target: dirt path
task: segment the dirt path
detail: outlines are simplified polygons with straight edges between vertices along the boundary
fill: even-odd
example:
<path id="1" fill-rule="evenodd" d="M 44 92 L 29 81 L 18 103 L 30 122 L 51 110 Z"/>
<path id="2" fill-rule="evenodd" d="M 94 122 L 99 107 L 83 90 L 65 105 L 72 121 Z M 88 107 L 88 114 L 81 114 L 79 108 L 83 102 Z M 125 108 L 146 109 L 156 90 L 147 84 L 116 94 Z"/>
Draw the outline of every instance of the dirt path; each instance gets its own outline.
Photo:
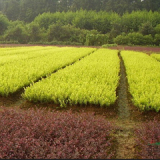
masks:
<path id="1" fill-rule="evenodd" d="M 135 149 L 134 147 L 135 145 L 133 131 L 134 133 L 135 123 L 130 117 L 130 108 L 128 100 L 128 84 L 126 76 L 126 72 L 125 70 L 124 63 L 120 54 L 120 52 L 119 51 L 120 65 L 120 77 L 119 86 L 117 90 L 117 94 L 118 98 L 117 100 L 118 108 L 118 119 L 115 121 L 116 125 L 120 127 L 121 129 L 117 131 L 116 135 L 118 143 L 117 150 L 117 154 L 116 158 L 119 159 L 133 159 L 134 157 L 134 153 Z"/>
<path id="2" fill-rule="evenodd" d="M 126 75 L 125 66 L 124 68 L 124 63 L 120 54 L 119 52 L 120 66 L 120 78 L 118 90 L 118 101 L 117 99 L 118 107 L 119 115 L 119 119 L 122 121 L 128 120 L 130 117 L 129 105 L 127 96 L 128 90 L 128 85 Z"/>

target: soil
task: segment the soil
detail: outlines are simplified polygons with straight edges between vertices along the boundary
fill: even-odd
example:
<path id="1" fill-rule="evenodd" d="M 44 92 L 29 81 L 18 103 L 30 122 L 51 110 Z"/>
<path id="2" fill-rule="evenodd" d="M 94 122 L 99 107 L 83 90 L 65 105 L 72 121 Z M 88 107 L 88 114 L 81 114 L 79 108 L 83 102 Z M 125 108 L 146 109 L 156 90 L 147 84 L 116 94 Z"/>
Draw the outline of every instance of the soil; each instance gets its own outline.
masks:
<path id="1" fill-rule="evenodd" d="M 94 114 L 100 116 L 104 116 L 108 122 L 109 121 L 114 122 L 116 126 L 120 127 L 119 128 L 114 134 L 117 140 L 116 144 L 115 142 L 116 148 L 116 159 L 135 159 L 135 147 L 136 145 L 134 139 L 134 131 L 137 126 L 142 125 L 144 121 L 145 122 L 151 120 L 155 118 L 160 121 L 160 113 L 157 113 L 153 111 L 147 112 L 141 112 L 138 108 L 133 105 L 132 101 L 132 97 L 129 92 L 128 89 L 128 84 L 126 76 L 126 73 L 123 61 L 120 54 L 120 50 L 126 49 L 127 50 L 131 50 L 142 51 L 148 54 L 153 53 L 151 52 L 156 52 L 160 53 L 160 48 L 150 47 L 127 47 L 120 46 L 116 47 L 112 47 L 110 48 L 119 50 L 120 66 L 121 70 L 120 71 L 120 80 L 119 85 L 117 89 L 117 96 L 118 96 L 117 100 L 115 104 L 109 107 L 103 107 L 92 105 L 86 105 L 88 106 L 80 105 L 68 106 L 65 108 L 60 108 L 59 105 L 56 105 L 52 103 L 35 103 L 29 102 L 23 99 L 21 96 L 24 90 L 23 89 L 14 94 L 7 96 L 9 97 L 4 97 L 0 96 L 0 106 L 9 107 L 17 109 L 40 108 L 46 108 L 46 110 L 55 110 L 64 111 L 70 109 L 74 112 L 94 112 Z M 33 45 L 27 45 L 13 44 L 11 45 L 1 44 L 0 47 L 4 47 L 27 46 L 35 46 Z M 58 47 L 62 47 L 64 46 L 60 46 Z M 44 45 L 47 46 L 49 45 Z"/>
<path id="2" fill-rule="evenodd" d="M 123 50 L 130 50 L 142 52 L 149 54 L 154 53 L 160 53 L 160 47 L 148 47 L 144 46 L 146 47 L 142 46 L 119 46 L 115 47 L 110 47 L 110 49 Z"/>

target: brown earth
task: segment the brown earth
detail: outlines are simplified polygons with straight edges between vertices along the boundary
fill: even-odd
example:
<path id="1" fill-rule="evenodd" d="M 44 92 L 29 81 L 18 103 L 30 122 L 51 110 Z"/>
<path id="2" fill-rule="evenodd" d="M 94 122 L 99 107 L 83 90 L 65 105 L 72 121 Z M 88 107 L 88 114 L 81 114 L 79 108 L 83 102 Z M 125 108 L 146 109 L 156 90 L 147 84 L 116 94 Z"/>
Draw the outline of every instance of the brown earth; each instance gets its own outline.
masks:
<path id="1" fill-rule="evenodd" d="M 110 47 L 110 49 L 123 50 L 130 50 L 144 52 L 148 54 L 155 53 L 160 53 L 160 47 L 150 47 L 144 46 L 146 47 L 142 46 L 119 46 L 115 47 Z"/>
<path id="2" fill-rule="evenodd" d="M 122 60 L 120 56 L 121 62 L 121 78 L 119 87 L 117 89 L 117 94 L 119 98 L 117 100 L 115 104 L 109 107 L 103 107 L 92 105 L 86 105 L 88 106 L 80 105 L 68 106 L 65 108 L 60 108 L 59 105 L 56 105 L 52 103 L 32 103 L 22 99 L 21 94 L 23 93 L 23 89 L 20 91 L 12 95 L 7 96 L 9 97 L 4 97 L 0 96 L 0 106 L 9 107 L 17 109 L 40 108 L 45 108 L 48 110 L 55 110 L 64 111 L 70 109 L 74 112 L 83 112 L 81 111 L 89 112 L 93 112 L 98 116 L 105 116 L 106 120 L 116 123 L 114 124 L 120 128 L 113 134 L 117 138 L 116 147 L 117 150 L 116 159 L 132 159 L 136 158 L 134 154 L 136 149 L 135 147 L 136 145 L 134 139 L 134 130 L 138 125 L 142 125 L 143 122 L 146 122 L 155 118 L 159 120 L 160 122 L 160 112 L 158 113 L 157 113 L 153 111 L 145 112 L 141 112 L 138 108 L 134 106 L 131 100 L 132 98 L 128 90 L 128 86 L 124 65 Z M 144 52 L 148 54 L 155 52 L 160 53 L 160 48 L 152 47 L 137 47 L 119 46 L 117 47 L 111 47 L 111 49 L 124 50 L 122 49 L 129 50 L 133 50 L 140 51 Z M 29 46 L 38 46 L 36 45 L 32 45 L 10 44 L 12 45 L 6 44 L 1 44 L 0 47 L 6 47 Z M 53 46 L 51 45 L 37 45 L 40 46 Z M 61 46 L 57 45 L 57 46 L 61 47 L 65 46 Z M 99 48 L 101 47 L 97 47 L 95 48 Z M 79 47 L 81 46 L 76 46 Z"/>

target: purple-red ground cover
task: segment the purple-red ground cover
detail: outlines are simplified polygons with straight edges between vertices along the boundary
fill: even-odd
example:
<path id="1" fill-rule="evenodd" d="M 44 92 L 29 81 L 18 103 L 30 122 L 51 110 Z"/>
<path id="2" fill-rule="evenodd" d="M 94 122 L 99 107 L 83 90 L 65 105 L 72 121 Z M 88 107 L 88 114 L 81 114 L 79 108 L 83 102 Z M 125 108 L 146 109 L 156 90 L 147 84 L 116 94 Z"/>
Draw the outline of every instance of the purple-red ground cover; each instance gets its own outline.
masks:
<path id="1" fill-rule="evenodd" d="M 146 122 L 142 124 L 140 128 L 136 129 L 135 132 L 137 138 L 136 139 L 136 156 L 141 159 L 159 159 L 160 157 L 160 123 L 158 121 L 154 120 L 155 121 Z"/>
<path id="2" fill-rule="evenodd" d="M 111 123 L 107 122 L 104 117 L 97 117 L 92 113 L 72 113 L 71 111 L 61 112 L 55 111 L 49 112 L 42 110 L 32 110 L 34 109 L 25 110 L 3 109 L 0 113 L 0 159 L 64 159 L 98 159 L 106 159 L 113 158 L 115 153 L 112 152 L 112 148 L 114 143 L 114 139 L 111 135 L 115 128 Z"/>
<path id="3" fill-rule="evenodd" d="M 160 47 L 155 47 L 141 46 L 118 46 L 116 47 L 110 47 L 110 49 L 125 50 L 130 50 L 142 52 L 149 53 L 149 54 L 152 53 L 160 53 Z"/>

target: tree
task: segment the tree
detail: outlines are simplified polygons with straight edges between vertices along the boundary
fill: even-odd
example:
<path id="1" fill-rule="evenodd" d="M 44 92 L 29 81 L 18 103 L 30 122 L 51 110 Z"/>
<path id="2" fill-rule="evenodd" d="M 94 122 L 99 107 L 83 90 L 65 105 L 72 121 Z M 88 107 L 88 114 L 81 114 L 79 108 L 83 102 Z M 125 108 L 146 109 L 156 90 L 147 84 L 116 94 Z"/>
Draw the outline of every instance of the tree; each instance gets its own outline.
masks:
<path id="1" fill-rule="evenodd" d="M 154 29 L 151 23 L 151 22 L 148 21 L 148 22 L 143 23 L 141 26 L 139 32 L 140 30 L 140 34 L 141 33 L 144 35 L 149 35 L 149 34 L 153 35 L 154 33 Z"/>
<path id="2" fill-rule="evenodd" d="M 5 31 L 9 25 L 9 21 L 5 15 L 1 14 L 0 15 L 0 35 L 4 34 Z"/>
<path id="3" fill-rule="evenodd" d="M 20 7 L 19 8 L 20 2 L 20 0 L 1 0 L 2 6 L 3 6 L 2 11 L 2 13 L 6 15 L 10 20 L 17 20 L 17 19 L 19 15 Z"/>
<path id="4" fill-rule="evenodd" d="M 15 21 L 15 23 L 14 21 L 6 32 L 4 36 L 4 39 L 7 41 L 18 41 L 20 43 L 27 43 L 28 41 L 28 35 L 26 29 L 24 25 L 21 21 Z"/>

